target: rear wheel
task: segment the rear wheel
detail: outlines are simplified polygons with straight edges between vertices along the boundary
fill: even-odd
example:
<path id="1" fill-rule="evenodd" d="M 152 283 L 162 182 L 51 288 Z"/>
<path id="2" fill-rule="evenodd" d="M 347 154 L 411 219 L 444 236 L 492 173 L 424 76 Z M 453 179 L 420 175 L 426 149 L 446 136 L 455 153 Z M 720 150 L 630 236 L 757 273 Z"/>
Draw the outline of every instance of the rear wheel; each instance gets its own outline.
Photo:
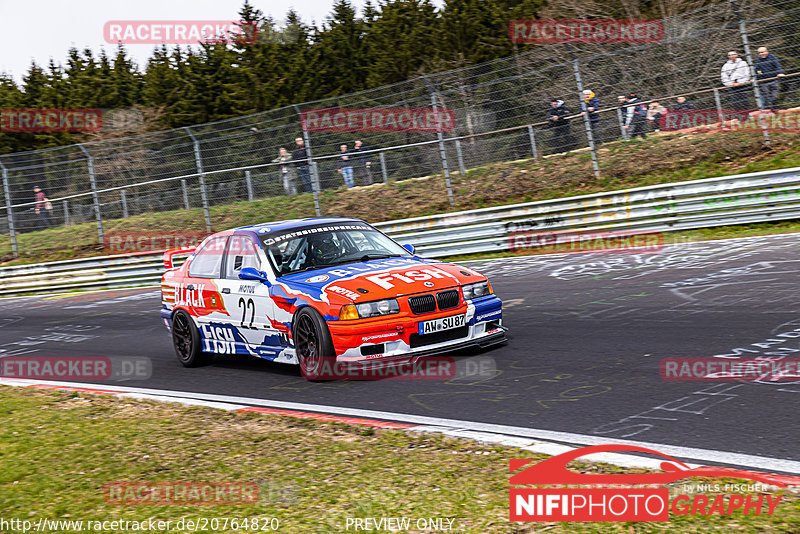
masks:
<path id="1" fill-rule="evenodd" d="M 173 342 L 177 358 L 182 365 L 186 367 L 195 367 L 201 365 L 207 361 L 207 355 L 202 352 L 201 347 L 201 342 L 199 333 L 190 316 L 184 310 L 179 310 L 173 315 L 172 332 Z"/>
<path id="2" fill-rule="evenodd" d="M 301 375 L 308 380 L 329 380 L 334 379 L 333 373 L 334 369 L 335 355 L 331 335 L 326 323 L 320 314 L 312 308 L 304 307 L 297 313 L 293 322 L 293 336 L 295 348 L 299 360 Z"/>

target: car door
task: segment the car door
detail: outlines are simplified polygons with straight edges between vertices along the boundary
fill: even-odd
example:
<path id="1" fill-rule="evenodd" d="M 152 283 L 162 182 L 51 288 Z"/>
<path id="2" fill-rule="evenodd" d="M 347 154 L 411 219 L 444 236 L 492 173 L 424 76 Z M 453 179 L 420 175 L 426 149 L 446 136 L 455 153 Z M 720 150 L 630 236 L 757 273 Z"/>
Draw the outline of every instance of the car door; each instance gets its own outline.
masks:
<path id="1" fill-rule="evenodd" d="M 225 321 L 229 314 L 224 304 L 218 285 L 227 236 L 218 236 L 205 241 L 191 259 L 187 275 L 175 288 L 175 300 L 176 306 L 186 309 L 195 321 L 202 334 L 205 325 L 215 322 Z"/>
<path id="2" fill-rule="evenodd" d="M 237 352 L 247 351 L 248 353 L 264 357 L 272 357 L 280 346 L 280 337 L 269 318 L 274 317 L 274 304 L 269 295 L 269 287 L 261 281 L 240 279 L 239 274 L 243 268 L 250 267 L 262 271 L 262 260 L 258 246 L 249 235 L 234 235 L 229 239 L 223 267 L 223 276 L 219 284 L 226 307 L 230 312 L 229 323 L 235 333 L 236 342 L 245 342 L 247 346 L 237 347 Z"/>

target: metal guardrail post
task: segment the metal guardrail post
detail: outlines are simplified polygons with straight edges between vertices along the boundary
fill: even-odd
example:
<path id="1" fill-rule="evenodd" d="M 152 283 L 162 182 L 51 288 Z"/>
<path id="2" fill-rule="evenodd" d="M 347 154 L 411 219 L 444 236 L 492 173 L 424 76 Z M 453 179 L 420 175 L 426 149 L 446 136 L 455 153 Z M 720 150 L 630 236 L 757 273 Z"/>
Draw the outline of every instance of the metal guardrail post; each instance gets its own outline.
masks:
<path id="1" fill-rule="evenodd" d="M 14 222 L 14 218 L 10 192 L 10 188 L 8 180 L 8 175 L 6 166 L 0 161 L 0 170 L 2 173 L 2 179 L 5 198 L 9 231 L 12 243 L 12 249 L 14 256 L 18 255 L 18 245 Z"/>
<path id="2" fill-rule="evenodd" d="M 87 164 L 92 192 L 95 216 L 97 222 L 99 242 L 102 246 L 104 242 L 104 232 L 101 213 L 99 198 L 94 167 L 93 162 L 93 158 L 89 152 L 84 146 L 85 145 L 79 143 L 78 146 L 83 151 L 87 158 Z"/>
<path id="3" fill-rule="evenodd" d="M 730 0 L 731 5 L 738 20 L 741 39 L 748 64 L 752 81 L 754 95 L 756 100 L 756 105 L 762 112 L 764 109 L 764 104 L 761 98 L 759 85 L 756 81 L 756 75 L 755 68 L 749 44 L 748 34 L 747 34 L 745 21 L 742 17 L 738 6 L 734 0 Z M 770 138 L 763 113 L 759 113 L 759 119 L 765 144 L 768 146 L 770 145 Z"/>
<path id="4" fill-rule="evenodd" d="M 595 143 L 588 108 L 583 115 L 583 120 L 586 134 L 589 145 L 593 170 L 596 178 L 600 178 L 600 172 Z M 569 43 L 565 43 L 565 46 L 572 59 L 573 67 L 573 71 L 575 78 L 579 96 L 579 102 L 584 102 L 583 87 L 579 66 L 579 61 L 577 57 L 574 53 Z"/>
<path id="5" fill-rule="evenodd" d="M 182 195 L 183 195 L 184 209 L 189 211 L 190 207 L 186 179 L 181 179 Z"/>
<path id="6" fill-rule="evenodd" d="M 197 171 L 199 175 L 199 180 L 201 188 L 201 196 L 204 213 L 207 232 L 211 233 L 212 229 L 207 192 L 205 181 L 205 177 L 203 171 L 202 160 L 199 142 L 189 128 L 185 126 L 185 130 L 193 142 Z"/>
<path id="7" fill-rule="evenodd" d="M 533 126 L 529 125 L 527 129 L 530 141 L 533 157 L 535 161 L 539 161 L 539 157 L 538 150 L 536 143 L 535 134 Z"/>
<path id="8" fill-rule="evenodd" d="M 247 190 L 248 197 L 248 201 L 251 202 L 253 201 L 253 190 L 250 170 L 246 170 L 245 173 L 246 186 Z"/>
<path id="9" fill-rule="evenodd" d="M 456 139 L 455 141 L 457 157 L 458 160 L 460 173 L 462 177 L 466 175 L 466 169 L 464 160 L 463 155 L 460 139 Z"/>
<path id="10" fill-rule="evenodd" d="M 384 152 L 380 152 L 379 155 L 380 162 L 381 166 L 383 181 L 384 183 L 388 183 L 388 173 L 386 165 L 385 157 Z"/>
<path id="11" fill-rule="evenodd" d="M 617 111 L 617 116 L 622 138 L 627 140 L 628 136 L 627 130 L 624 127 L 624 121 L 622 109 L 618 107 L 616 111 Z"/>
<path id="12" fill-rule="evenodd" d="M 445 145 L 443 134 L 439 128 L 437 132 L 437 136 L 439 141 L 439 150 L 445 179 L 449 202 L 451 206 L 455 206 L 454 198 Z M 431 95 L 432 107 L 434 111 L 434 114 L 438 116 L 438 105 L 437 96 L 433 86 L 425 76 L 422 77 Z"/>
<path id="13" fill-rule="evenodd" d="M 120 190 L 121 200 L 122 204 L 123 218 L 127 218 L 129 217 L 128 208 L 125 189 L 121 189 L 123 190 Z"/>
<path id="14" fill-rule="evenodd" d="M 315 213 L 319 218 L 321 215 L 321 210 L 319 197 L 320 191 L 319 182 L 319 178 L 315 164 L 314 164 L 309 132 L 303 127 L 302 120 L 302 114 L 298 105 L 293 106 L 301 121 L 301 127 L 303 134 L 304 144 L 308 158 L 307 159 L 311 173 L 312 188 L 313 192 L 315 208 Z"/>
<path id="15" fill-rule="evenodd" d="M 64 218 L 64 222 L 65 226 L 70 226 L 70 213 L 69 209 L 68 200 L 64 200 L 63 203 Z"/>

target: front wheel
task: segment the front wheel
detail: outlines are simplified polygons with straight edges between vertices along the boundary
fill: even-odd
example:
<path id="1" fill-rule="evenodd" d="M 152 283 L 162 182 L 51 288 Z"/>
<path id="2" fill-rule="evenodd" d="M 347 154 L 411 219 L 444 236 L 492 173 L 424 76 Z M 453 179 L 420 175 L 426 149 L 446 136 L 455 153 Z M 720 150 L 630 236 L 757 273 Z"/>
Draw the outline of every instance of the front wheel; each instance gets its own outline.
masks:
<path id="1" fill-rule="evenodd" d="M 326 323 L 320 314 L 312 308 L 304 307 L 297 313 L 293 322 L 293 334 L 295 349 L 299 360 L 301 375 L 308 380 L 330 380 L 335 379 L 334 370 L 335 355 L 331 335 Z"/>
<path id="2" fill-rule="evenodd" d="M 201 347 L 201 342 L 199 333 L 190 316 L 184 310 L 179 310 L 173 315 L 172 332 L 173 342 L 177 358 L 182 365 L 186 367 L 196 367 L 201 365 L 207 361 L 207 355 L 202 352 Z"/>

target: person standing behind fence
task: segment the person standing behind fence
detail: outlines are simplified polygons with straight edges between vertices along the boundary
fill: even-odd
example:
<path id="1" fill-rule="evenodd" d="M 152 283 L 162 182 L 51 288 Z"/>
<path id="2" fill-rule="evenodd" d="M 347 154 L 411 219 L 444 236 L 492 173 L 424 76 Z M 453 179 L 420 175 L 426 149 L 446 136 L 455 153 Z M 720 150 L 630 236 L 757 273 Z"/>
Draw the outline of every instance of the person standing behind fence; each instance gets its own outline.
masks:
<path id="1" fill-rule="evenodd" d="M 694 105 L 690 102 L 684 96 L 680 96 L 676 98 L 676 104 L 672 107 L 673 111 L 681 111 L 690 110 L 694 109 Z"/>
<path id="2" fill-rule="evenodd" d="M 288 153 L 287 149 L 282 146 L 279 150 L 279 156 L 271 161 L 274 163 L 279 163 L 279 174 L 285 191 L 287 195 L 293 195 L 297 194 L 296 181 L 296 173 L 294 168 L 290 165 L 292 158 Z"/>
<path id="3" fill-rule="evenodd" d="M 759 83 L 763 109 L 769 109 L 776 113 L 778 109 L 777 104 L 779 95 L 780 85 L 778 78 L 785 76 L 780 61 L 775 55 L 770 53 L 766 47 L 758 47 L 758 56 L 754 64 L 756 75 L 756 79 Z M 768 80 L 763 82 L 760 80 Z"/>
<path id="4" fill-rule="evenodd" d="M 646 118 L 651 127 L 651 131 L 659 132 L 661 127 L 661 119 L 666 116 L 668 110 L 657 101 L 653 101 L 648 107 Z"/>
<path id="5" fill-rule="evenodd" d="M 306 146 L 305 148 L 303 138 L 297 137 L 295 140 L 296 146 L 292 154 L 292 160 L 295 166 L 297 173 L 301 180 L 303 187 L 306 192 L 313 192 L 313 187 L 310 172 L 310 167 L 308 161 L 308 156 Z"/>
<path id="6" fill-rule="evenodd" d="M 568 116 L 569 111 L 564 102 L 559 99 L 552 99 L 551 103 L 551 107 L 548 114 L 549 126 L 553 130 L 552 140 L 554 153 L 564 153 L 568 152 L 574 148 L 574 141 L 572 137 Z"/>
<path id="7" fill-rule="evenodd" d="M 729 60 L 724 63 L 721 69 L 721 80 L 723 85 L 730 88 L 728 91 L 728 98 L 731 109 L 741 110 L 748 109 L 747 84 L 751 81 L 749 67 L 746 61 L 742 60 L 735 51 L 729 51 L 728 56 Z"/>
<path id="8" fill-rule="evenodd" d="M 353 157 L 354 169 L 359 180 L 365 185 L 370 185 L 374 183 L 372 175 L 371 164 L 371 155 L 363 152 L 368 152 L 368 149 L 361 140 L 355 140 L 353 152 L 355 153 Z"/>
<path id="9" fill-rule="evenodd" d="M 591 90 L 583 90 L 583 96 L 584 100 L 581 104 L 581 115 L 588 113 L 592 133 L 595 145 L 597 146 L 602 144 L 602 137 L 600 127 L 600 116 L 598 111 L 600 107 L 599 100 Z"/>
<path id="10" fill-rule="evenodd" d="M 51 217 L 52 205 L 49 200 L 39 186 L 34 186 L 35 200 L 35 204 L 34 209 L 42 230 L 52 226 L 52 221 Z"/>
<path id="11" fill-rule="evenodd" d="M 624 125 L 630 139 L 634 139 L 638 136 L 641 136 L 643 140 L 647 137 L 644 129 L 647 112 L 647 107 L 642 104 L 635 93 L 631 93 L 627 99 L 626 114 Z"/>
<path id="12" fill-rule="evenodd" d="M 339 159 L 340 159 L 338 172 L 343 176 L 345 183 L 348 188 L 352 188 L 354 186 L 353 173 L 353 164 L 350 153 L 346 144 L 342 144 L 340 147 L 340 154 Z"/>

